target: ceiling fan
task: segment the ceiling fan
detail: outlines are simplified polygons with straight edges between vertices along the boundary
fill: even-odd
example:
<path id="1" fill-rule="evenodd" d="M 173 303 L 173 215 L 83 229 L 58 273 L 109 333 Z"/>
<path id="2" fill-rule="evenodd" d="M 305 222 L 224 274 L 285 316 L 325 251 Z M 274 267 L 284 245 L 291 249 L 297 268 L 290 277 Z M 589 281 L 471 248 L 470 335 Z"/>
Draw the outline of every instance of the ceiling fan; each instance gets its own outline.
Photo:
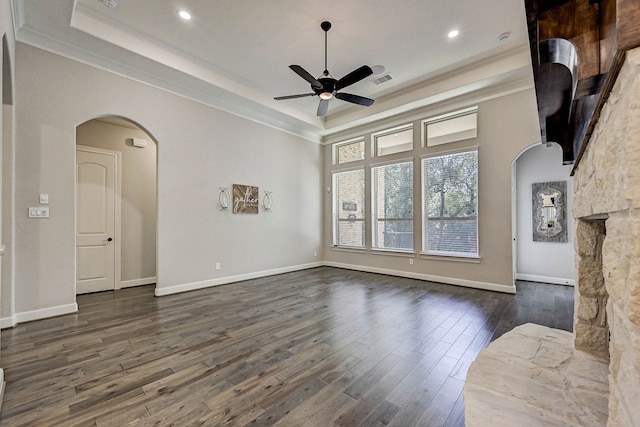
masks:
<path id="1" fill-rule="evenodd" d="M 364 65 L 354 70 L 338 80 L 329 73 L 327 65 L 327 34 L 331 26 L 331 22 L 325 21 L 321 23 L 321 27 L 325 34 L 325 69 L 320 77 L 316 79 L 312 75 L 299 65 L 290 65 L 289 67 L 297 74 L 311 84 L 311 88 L 314 92 L 308 93 L 276 97 L 275 100 L 281 100 L 312 96 L 319 96 L 320 100 L 317 111 L 317 116 L 323 116 L 327 113 L 328 109 L 329 100 L 334 97 L 341 100 L 364 106 L 370 106 L 374 103 L 373 99 L 339 91 L 344 88 L 360 81 L 374 73 L 370 66 Z"/>

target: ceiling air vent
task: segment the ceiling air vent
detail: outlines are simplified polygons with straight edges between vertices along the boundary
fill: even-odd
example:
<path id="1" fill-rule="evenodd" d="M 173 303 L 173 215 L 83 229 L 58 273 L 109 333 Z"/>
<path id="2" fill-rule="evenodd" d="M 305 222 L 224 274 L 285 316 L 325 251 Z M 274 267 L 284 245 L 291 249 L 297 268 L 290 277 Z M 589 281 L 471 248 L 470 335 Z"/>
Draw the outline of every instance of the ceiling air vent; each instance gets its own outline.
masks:
<path id="1" fill-rule="evenodd" d="M 392 79 L 393 78 L 390 74 L 386 74 L 372 81 L 374 84 L 379 85 L 384 83 Z"/>

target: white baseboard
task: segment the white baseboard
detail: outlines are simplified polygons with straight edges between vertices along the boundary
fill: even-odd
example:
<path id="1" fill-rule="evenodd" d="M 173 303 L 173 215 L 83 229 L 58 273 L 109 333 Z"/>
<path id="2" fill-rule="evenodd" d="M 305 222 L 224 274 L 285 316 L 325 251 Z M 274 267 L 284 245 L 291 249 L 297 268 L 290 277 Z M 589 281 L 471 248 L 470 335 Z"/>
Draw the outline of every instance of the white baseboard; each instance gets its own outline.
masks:
<path id="1" fill-rule="evenodd" d="M 130 280 L 122 281 L 120 283 L 120 289 L 125 288 L 139 286 L 147 285 L 156 283 L 156 277 L 154 276 L 155 277 L 150 277 Z"/>
<path id="2" fill-rule="evenodd" d="M 573 279 L 560 278 L 544 276 L 516 273 L 516 280 L 521 280 L 526 281 L 546 283 L 557 284 L 562 285 L 575 286 L 575 280 Z"/>
<path id="3" fill-rule="evenodd" d="M 319 262 L 311 263 L 274 269 L 220 278 L 165 287 L 155 288 L 155 296 L 161 296 L 184 292 L 216 286 L 242 281 L 302 270 L 323 266 L 325 263 Z"/>
<path id="4" fill-rule="evenodd" d="M 366 266 L 331 262 L 325 262 L 324 265 L 334 267 L 373 273 L 384 274 L 393 276 L 409 278 L 435 282 L 479 289 L 515 294 L 516 290 L 515 285 L 507 285 L 476 281 L 449 277 L 430 275 L 427 274 L 402 271 Z"/>
<path id="5" fill-rule="evenodd" d="M 0 319 L 0 329 L 12 328 L 16 326 L 17 324 L 17 319 L 15 314 L 9 317 L 1 318 Z"/>
<path id="6" fill-rule="evenodd" d="M 1 409 L 4 396 L 5 388 L 6 384 L 4 380 L 4 372 L 2 368 L 0 368 L 0 411 Z"/>
<path id="7" fill-rule="evenodd" d="M 75 313 L 78 311 L 78 307 L 77 303 L 70 304 L 31 311 L 16 313 L 16 323 L 20 323 L 52 317 L 69 314 Z"/>

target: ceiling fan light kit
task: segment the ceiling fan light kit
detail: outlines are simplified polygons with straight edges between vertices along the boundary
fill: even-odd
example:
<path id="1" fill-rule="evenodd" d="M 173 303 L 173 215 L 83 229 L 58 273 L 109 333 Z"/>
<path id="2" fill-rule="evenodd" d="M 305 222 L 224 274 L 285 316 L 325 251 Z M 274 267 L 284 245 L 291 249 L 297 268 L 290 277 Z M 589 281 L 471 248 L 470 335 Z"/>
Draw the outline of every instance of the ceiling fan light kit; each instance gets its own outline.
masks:
<path id="1" fill-rule="evenodd" d="M 323 116 L 327 114 L 329 99 L 336 98 L 348 102 L 363 106 L 370 106 L 374 103 L 373 99 L 338 91 L 357 82 L 373 74 L 372 68 L 366 65 L 360 67 L 337 80 L 329 73 L 327 63 L 327 34 L 331 26 L 331 22 L 325 21 L 321 23 L 321 27 L 325 34 L 325 69 L 320 77 L 316 79 L 312 75 L 299 65 L 290 65 L 289 67 L 297 74 L 309 83 L 313 92 L 301 94 L 282 96 L 273 98 L 276 100 L 281 100 L 312 96 L 319 96 L 320 100 L 317 111 L 317 116 Z"/>

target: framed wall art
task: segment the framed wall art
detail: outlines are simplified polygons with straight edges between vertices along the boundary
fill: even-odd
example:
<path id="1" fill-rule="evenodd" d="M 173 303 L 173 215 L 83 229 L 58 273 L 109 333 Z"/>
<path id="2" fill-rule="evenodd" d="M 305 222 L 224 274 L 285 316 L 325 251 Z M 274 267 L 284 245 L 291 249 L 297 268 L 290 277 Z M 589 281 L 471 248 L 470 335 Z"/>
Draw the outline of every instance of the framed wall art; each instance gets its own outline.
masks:
<path id="1" fill-rule="evenodd" d="M 250 186 L 237 184 L 233 184 L 232 194 L 233 196 L 233 213 L 244 214 L 259 214 L 259 188 L 256 186 Z"/>
<path id="2" fill-rule="evenodd" d="M 566 243 L 568 239 L 566 217 L 566 181 L 559 181 L 555 182 L 537 183 L 532 184 L 533 241 L 544 242 L 553 242 Z"/>

